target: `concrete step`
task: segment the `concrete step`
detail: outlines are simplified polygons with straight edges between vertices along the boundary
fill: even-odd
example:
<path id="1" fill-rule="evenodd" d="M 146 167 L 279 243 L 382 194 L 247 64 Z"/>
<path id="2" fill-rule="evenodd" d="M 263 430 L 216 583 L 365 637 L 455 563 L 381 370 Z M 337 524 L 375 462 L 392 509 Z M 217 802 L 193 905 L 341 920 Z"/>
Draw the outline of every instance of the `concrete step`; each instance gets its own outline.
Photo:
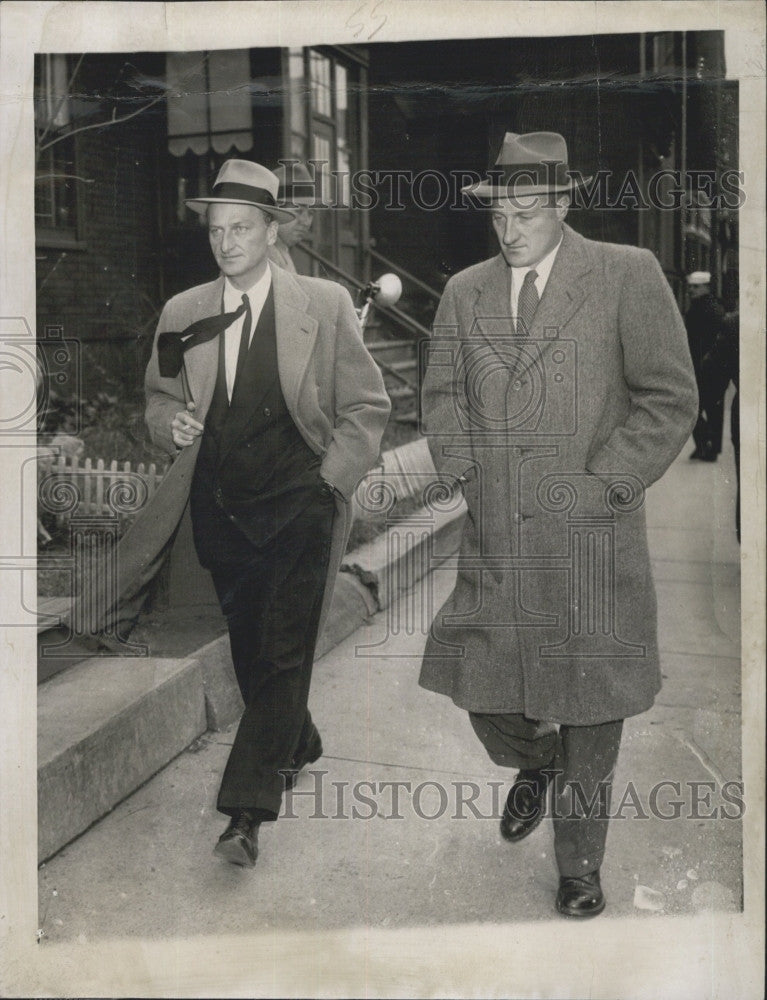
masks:
<path id="1" fill-rule="evenodd" d="M 203 679 L 199 661 L 149 658 L 92 657 L 53 678 L 38 688 L 38 813 L 39 817 L 38 860 L 45 860 L 105 814 L 168 763 L 207 728 Z"/>

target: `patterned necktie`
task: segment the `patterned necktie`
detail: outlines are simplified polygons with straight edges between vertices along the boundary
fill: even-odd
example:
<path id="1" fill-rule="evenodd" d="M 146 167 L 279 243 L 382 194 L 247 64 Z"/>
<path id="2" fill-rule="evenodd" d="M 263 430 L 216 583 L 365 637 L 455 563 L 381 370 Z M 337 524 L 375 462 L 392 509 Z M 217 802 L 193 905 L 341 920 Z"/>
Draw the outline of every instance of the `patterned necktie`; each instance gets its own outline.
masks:
<path id="1" fill-rule="evenodd" d="M 242 325 L 242 329 L 238 353 L 232 394 L 245 363 L 250 344 L 250 336 L 252 321 L 252 315 L 249 300 L 247 294 L 243 294 L 242 300 L 245 311 Z"/>
<path id="2" fill-rule="evenodd" d="M 525 276 L 518 300 L 516 332 L 518 336 L 528 336 L 539 301 L 539 297 L 535 282 L 538 276 L 536 270 L 531 270 Z"/>

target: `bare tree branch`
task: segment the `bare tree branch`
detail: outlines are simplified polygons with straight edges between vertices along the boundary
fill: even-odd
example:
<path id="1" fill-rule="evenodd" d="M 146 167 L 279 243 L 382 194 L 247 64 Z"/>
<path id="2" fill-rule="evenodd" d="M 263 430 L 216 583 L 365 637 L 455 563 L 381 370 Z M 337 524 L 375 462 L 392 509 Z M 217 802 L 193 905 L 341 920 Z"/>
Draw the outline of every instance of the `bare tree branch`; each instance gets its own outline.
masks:
<path id="1" fill-rule="evenodd" d="M 59 142 L 69 138 L 74 135 L 91 129 L 108 127 L 120 123 L 127 121 L 143 113 L 160 101 L 164 99 L 165 94 L 161 94 L 142 107 L 127 115 L 120 117 L 116 117 L 116 108 L 113 111 L 111 119 L 94 123 L 76 128 L 64 134 L 58 136 L 45 143 L 41 143 L 38 148 L 38 154 Z"/>

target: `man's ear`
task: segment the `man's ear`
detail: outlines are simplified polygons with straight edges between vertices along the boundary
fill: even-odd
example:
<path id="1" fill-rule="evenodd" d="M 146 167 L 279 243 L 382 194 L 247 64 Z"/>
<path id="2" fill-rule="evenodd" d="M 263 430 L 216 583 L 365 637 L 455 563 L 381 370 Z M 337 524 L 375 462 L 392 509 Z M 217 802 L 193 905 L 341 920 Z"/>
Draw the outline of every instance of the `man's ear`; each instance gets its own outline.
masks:
<path id="1" fill-rule="evenodd" d="M 275 219 L 271 219 L 268 224 L 267 229 L 267 245 L 272 246 L 276 241 L 279 227 L 279 223 Z"/>
<path id="2" fill-rule="evenodd" d="M 567 215 L 571 202 L 570 194 L 557 197 L 556 212 L 557 218 L 560 222 L 564 220 Z"/>

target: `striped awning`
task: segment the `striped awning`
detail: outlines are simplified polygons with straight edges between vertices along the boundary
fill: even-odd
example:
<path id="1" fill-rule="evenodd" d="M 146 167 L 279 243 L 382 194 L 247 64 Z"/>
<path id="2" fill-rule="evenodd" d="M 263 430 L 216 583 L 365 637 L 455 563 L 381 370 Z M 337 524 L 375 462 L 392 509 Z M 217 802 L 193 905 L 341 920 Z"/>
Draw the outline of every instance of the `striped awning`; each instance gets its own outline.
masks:
<path id="1" fill-rule="evenodd" d="M 253 122 L 250 89 L 250 58 L 248 49 L 214 51 L 167 53 L 166 66 L 169 152 L 176 156 L 183 156 L 188 150 L 201 156 L 211 150 L 224 154 L 233 147 L 242 153 L 253 147 Z"/>

